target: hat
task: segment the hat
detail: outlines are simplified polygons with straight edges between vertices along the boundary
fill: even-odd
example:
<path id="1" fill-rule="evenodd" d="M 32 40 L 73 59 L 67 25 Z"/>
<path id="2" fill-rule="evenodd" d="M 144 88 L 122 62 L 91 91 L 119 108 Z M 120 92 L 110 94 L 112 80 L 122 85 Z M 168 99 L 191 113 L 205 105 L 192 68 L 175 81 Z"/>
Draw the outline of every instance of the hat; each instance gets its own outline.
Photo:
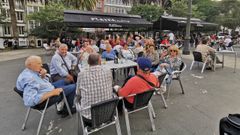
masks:
<path id="1" fill-rule="evenodd" d="M 138 58 L 137 62 L 140 69 L 144 71 L 149 71 L 151 69 L 152 65 L 150 59 L 143 57 L 139 57 L 141 58 Z"/>

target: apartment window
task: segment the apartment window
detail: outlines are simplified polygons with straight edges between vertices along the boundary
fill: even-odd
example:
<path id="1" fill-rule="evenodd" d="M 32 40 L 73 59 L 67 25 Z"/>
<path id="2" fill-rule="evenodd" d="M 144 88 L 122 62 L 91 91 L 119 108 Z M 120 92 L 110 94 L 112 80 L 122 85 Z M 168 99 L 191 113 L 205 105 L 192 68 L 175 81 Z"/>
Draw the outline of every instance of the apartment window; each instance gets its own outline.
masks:
<path id="1" fill-rule="evenodd" d="M 18 27 L 19 33 L 19 35 L 24 35 L 24 26 L 20 26 Z"/>
<path id="2" fill-rule="evenodd" d="M 28 13 L 33 13 L 34 12 L 34 8 L 30 6 L 29 8 L 28 6 Z"/>
<path id="3" fill-rule="evenodd" d="M 6 18 L 10 18 L 10 13 L 9 9 L 4 10 L 6 11 Z"/>
<path id="4" fill-rule="evenodd" d="M 29 30 L 31 30 L 35 28 L 35 21 L 34 20 L 30 20 L 29 23 Z"/>
<path id="5" fill-rule="evenodd" d="M 10 30 L 10 26 L 4 26 L 4 35 L 10 35 L 11 34 Z"/>
<path id="6" fill-rule="evenodd" d="M 19 1 L 16 1 L 15 4 L 15 8 L 18 9 L 23 9 L 23 3 Z"/>
<path id="7" fill-rule="evenodd" d="M 2 3 L 8 3 L 8 0 L 2 0 Z"/>
<path id="8" fill-rule="evenodd" d="M 16 12 L 17 18 L 17 20 L 22 21 L 23 21 L 23 12 Z"/>

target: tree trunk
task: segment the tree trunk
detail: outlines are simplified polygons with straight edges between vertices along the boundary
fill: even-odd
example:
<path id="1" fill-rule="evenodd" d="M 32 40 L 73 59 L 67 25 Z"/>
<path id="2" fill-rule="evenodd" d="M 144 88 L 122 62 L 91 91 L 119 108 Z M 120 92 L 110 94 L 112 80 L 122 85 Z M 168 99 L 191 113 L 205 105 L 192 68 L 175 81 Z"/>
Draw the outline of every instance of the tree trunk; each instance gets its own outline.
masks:
<path id="1" fill-rule="evenodd" d="M 12 30 L 13 38 L 14 39 L 18 41 L 18 33 L 17 22 L 15 10 L 15 1 L 13 0 L 9 0 L 10 11 L 11 23 Z"/>

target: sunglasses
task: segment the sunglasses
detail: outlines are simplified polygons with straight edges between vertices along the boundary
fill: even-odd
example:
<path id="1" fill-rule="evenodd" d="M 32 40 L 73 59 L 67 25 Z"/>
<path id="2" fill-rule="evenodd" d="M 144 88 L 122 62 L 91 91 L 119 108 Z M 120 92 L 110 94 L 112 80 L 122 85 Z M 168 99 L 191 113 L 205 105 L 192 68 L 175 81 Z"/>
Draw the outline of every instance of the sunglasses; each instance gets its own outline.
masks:
<path id="1" fill-rule="evenodd" d="M 177 52 L 177 50 L 170 50 L 170 52 Z"/>

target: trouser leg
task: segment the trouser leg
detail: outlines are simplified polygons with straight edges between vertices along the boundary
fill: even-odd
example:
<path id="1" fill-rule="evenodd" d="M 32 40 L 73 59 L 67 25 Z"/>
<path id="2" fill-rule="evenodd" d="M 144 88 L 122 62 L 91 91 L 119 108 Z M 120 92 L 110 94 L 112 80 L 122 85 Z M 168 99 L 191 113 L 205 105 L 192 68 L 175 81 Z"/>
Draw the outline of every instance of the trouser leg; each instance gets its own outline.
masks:
<path id="1" fill-rule="evenodd" d="M 69 84 L 71 85 L 67 85 L 62 87 L 65 94 L 70 108 L 72 108 L 74 100 L 76 87 L 76 84 Z"/>

